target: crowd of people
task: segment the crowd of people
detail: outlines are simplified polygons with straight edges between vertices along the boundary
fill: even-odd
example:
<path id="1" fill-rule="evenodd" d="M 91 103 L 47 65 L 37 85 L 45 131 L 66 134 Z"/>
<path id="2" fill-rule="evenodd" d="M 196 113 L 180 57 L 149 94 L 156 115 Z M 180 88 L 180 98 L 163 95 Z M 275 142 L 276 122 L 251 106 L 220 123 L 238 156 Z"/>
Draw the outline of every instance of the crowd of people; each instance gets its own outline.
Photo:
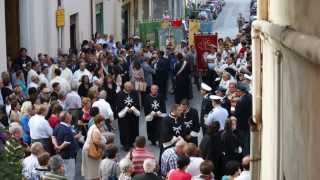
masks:
<path id="1" fill-rule="evenodd" d="M 80 51 L 70 50 L 68 54 L 59 50 L 56 57 L 50 57 L 42 52 L 35 58 L 28 57 L 27 49 L 22 48 L 17 58 L 8 65 L 8 72 L 1 72 L 0 89 L 0 127 L 9 130 L 0 132 L 0 164 L 5 162 L 4 170 L 0 172 L 2 178 L 39 180 L 40 179 L 64 179 L 73 180 L 76 176 L 76 162 L 81 162 L 81 175 L 86 179 L 152 180 L 157 179 L 181 180 L 196 179 L 213 180 L 228 179 L 249 180 L 250 148 L 250 123 L 252 105 L 251 98 L 251 51 L 247 32 L 244 28 L 235 39 L 227 38 L 219 40 L 217 45 L 210 44 L 203 56 L 208 68 L 205 72 L 198 73 L 195 48 L 182 41 L 179 47 L 169 42 L 165 50 L 159 50 L 149 41 L 142 43 L 138 36 L 130 37 L 127 41 L 115 42 L 113 36 L 102 36 L 97 34 L 93 40 L 82 42 Z M 193 86 L 197 87 L 203 97 L 202 105 L 194 105 L 189 102 L 194 97 Z M 149 140 L 151 145 L 159 147 L 160 155 L 155 154 L 146 148 Z M 173 94 L 175 103 L 167 111 L 166 100 Z M 146 125 L 147 134 L 139 134 L 139 121 Z M 128 153 L 119 160 L 119 147 Z M 121 148 L 115 143 L 116 136 L 120 137 Z"/>

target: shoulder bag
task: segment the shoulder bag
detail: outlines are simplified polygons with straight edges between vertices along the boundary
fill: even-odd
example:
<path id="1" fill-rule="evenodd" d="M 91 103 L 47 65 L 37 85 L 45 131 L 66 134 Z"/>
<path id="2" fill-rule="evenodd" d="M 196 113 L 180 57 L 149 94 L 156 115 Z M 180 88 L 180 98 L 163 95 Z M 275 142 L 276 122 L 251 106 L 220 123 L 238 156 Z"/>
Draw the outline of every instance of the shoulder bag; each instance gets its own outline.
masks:
<path id="1" fill-rule="evenodd" d="M 93 134 L 95 130 L 95 128 L 92 133 L 90 139 L 91 137 L 91 142 L 89 146 L 88 153 L 88 157 L 92 158 L 93 159 L 98 160 L 102 158 L 102 155 L 103 149 L 93 142 Z"/>

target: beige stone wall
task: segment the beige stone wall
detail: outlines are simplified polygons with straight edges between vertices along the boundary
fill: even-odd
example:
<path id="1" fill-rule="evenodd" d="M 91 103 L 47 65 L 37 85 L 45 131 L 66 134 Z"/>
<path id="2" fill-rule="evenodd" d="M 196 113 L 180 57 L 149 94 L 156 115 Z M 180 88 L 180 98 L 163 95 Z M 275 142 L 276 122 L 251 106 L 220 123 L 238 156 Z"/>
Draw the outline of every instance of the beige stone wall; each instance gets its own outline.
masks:
<path id="1" fill-rule="evenodd" d="M 55 56 L 59 47 L 58 42 L 58 30 L 56 26 L 56 19 L 55 15 L 57 8 L 57 1 L 21 0 L 20 1 L 19 7 L 20 21 L 20 46 L 28 49 L 28 52 L 33 59 L 40 52 L 47 53 L 51 56 Z M 90 0 L 63 0 L 62 6 L 65 10 L 65 25 L 62 31 L 62 47 L 66 53 L 70 47 L 70 16 L 74 14 L 78 13 L 77 36 L 77 45 L 78 49 L 82 40 L 91 38 L 91 29 Z"/>
<path id="2" fill-rule="evenodd" d="M 320 65 L 313 64 L 308 61 L 294 52 L 282 46 L 277 42 L 267 37 L 263 43 L 263 100 L 262 107 L 263 121 L 262 144 L 261 179 L 266 180 L 286 179 L 287 180 L 309 180 L 320 179 L 320 129 L 319 111 L 320 103 Z M 320 22 L 318 18 L 320 14 L 320 1 L 314 0 L 269 0 L 269 21 L 276 24 L 283 25 L 289 25 L 298 31 L 320 37 Z M 277 64 L 277 59 L 275 54 L 278 50 L 282 53 L 281 65 Z M 280 74 L 278 74 L 278 68 L 280 68 Z M 280 94 L 278 94 L 278 88 L 280 89 Z M 280 80 L 280 84 L 278 85 L 278 80 Z"/>
<path id="3" fill-rule="evenodd" d="M 63 49 L 67 52 L 70 47 L 70 16 L 74 14 L 78 14 L 77 27 L 77 47 L 79 50 L 82 40 L 87 40 L 91 38 L 91 12 L 90 7 L 91 9 L 90 1 L 88 0 L 65 0 L 63 4 L 63 8 L 65 9 L 65 24 L 63 38 Z"/>
<path id="4" fill-rule="evenodd" d="M 0 73 L 7 70 L 6 61 L 7 61 L 6 48 L 6 34 L 5 27 L 6 29 L 5 22 L 5 7 L 4 0 L 0 0 L 0 41 L 1 39 L 0 48 Z"/>

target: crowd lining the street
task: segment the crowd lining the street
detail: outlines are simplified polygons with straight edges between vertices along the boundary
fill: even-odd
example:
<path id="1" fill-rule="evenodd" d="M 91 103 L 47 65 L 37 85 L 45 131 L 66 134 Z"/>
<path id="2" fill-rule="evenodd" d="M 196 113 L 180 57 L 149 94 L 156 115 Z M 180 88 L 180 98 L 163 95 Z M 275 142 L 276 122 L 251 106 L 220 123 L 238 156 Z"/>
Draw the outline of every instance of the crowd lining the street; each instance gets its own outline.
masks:
<path id="1" fill-rule="evenodd" d="M 42 179 L 75 179 L 77 153 L 81 151 L 81 174 L 87 179 L 111 179 L 128 180 L 159 179 L 180 180 L 196 179 L 213 180 L 228 179 L 249 180 L 250 148 L 250 123 L 252 105 L 251 90 L 251 67 L 250 30 L 243 28 L 235 39 L 227 38 L 219 39 L 217 47 L 211 43 L 203 57 L 207 65 L 207 70 L 201 73 L 197 71 L 196 52 L 194 47 L 181 42 L 181 47 L 169 42 L 164 52 L 158 49 L 149 41 L 142 43 L 138 36 L 130 37 L 127 41 L 115 42 L 112 35 L 104 36 L 97 34 L 93 40 L 82 42 L 80 51 L 71 50 L 66 54 L 59 50 L 55 58 L 40 52 L 36 58 L 30 58 L 27 53 L 27 49 L 22 48 L 17 58 L 9 63 L 8 72 L 1 72 L 0 115 L 1 127 L 9 130 L 0 132 L 1 151 L 0 156 L 0 164 L 5 163 L 3 171 L 0 172 L 1 178 L 37 180 Z M 188 101 L 193 98 L 192 86 L 196 86 L 203 96 L 200 112 Z M 147 135 L 139 134 L 139 117 L 144 119 L 147 129 Z M 148 139 L 151 144 L 160 148 L 160 156 L 156 157 L 154 153 L 147 149 Z M 171 93 L 176 103 L 168 110 L 165 102 Z M 127 156 L 121 159 L 116 158 L 120 148 L 128 152 Z M 121 147 L 117 147 L 115 140 L 116 135 L 120 136 Z"/>

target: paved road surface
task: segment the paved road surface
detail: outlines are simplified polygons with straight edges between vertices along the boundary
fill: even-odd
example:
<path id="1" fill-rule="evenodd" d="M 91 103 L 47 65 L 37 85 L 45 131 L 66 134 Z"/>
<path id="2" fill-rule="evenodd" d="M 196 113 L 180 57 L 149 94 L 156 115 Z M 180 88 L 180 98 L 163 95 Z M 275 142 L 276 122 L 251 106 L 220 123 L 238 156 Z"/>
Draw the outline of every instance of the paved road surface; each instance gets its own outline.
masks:
<path id="1" fill-rule="evenodd" d="M 222 11 L 217 19 L 214 24 L 214 31 L 219 33 L 219 37 L 224 37 L 229 36 L 234 37 L 238 30 L 236 20 L 239 13 L 243 13 L 244 16 L 247 20 L 249 16 L 249 8 L 250 0 L 226 0 L 226 5 L 224 6 Z M 197 88 L 193 85 L 193 95 L 194 97 L 191 102 L 191 106 L 195 108 L 200 112 L 201 101 L 202 99 Z M 76 165 L 76 180 L 80 180 L 83 179 L 80 174 L 81 166 L 81 157 L 80 152 L 78 158 Z M 146 125 L 144 121 L 144 115 L 145 114 L 141 113 L 142 115 L 139 126 L 140 128 L 140 135 L 146 136 Z M 159 155 L 159 148 L 155 146 L 150 145 L 150 142 L 148 142 L 147 148 L 153 152 L 157 158 Z M 169 95 L 166 103 L 167 107 L 167 111 L 169 111 L 171 106 L 174 101 L 174 95 Z M 119 160 L 124 157 L 127 153 L 120 148 L 120 152 L 118 156 Z M 116 144 L 120 147 L 119 136 L 117 132 Z M 117 129 L 117 122 L 115 122 L 115 126 Z"/>
<path id="2" fill-rule="evenodd" d="M 240 12 L 241 13 L 242 13 L 246 20 L 248 20 L 250 13 L 250 4 L 251 0 L 225 0 L 226 4 L 223 8 L 221 12 L 215 22 L 213 26 L 214 32 L 218 32 L 218 36 L 221 37 L 226 37 L 228 36 L 232 38 L 236 35 L 238 31 L 237 22 L 237 18 Z"/>

